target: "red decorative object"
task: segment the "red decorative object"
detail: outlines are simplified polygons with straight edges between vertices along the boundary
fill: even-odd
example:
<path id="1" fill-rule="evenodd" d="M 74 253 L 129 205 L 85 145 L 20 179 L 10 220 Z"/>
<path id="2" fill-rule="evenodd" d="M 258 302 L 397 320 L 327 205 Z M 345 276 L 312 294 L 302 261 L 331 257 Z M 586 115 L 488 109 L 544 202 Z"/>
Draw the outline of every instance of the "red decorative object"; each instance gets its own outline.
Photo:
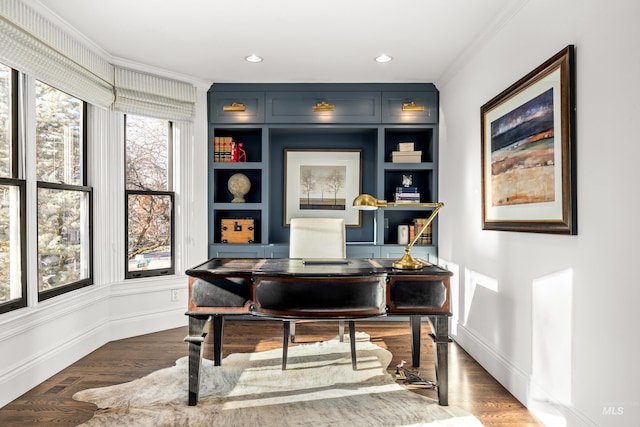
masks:
<path id="1" fill-rule="evenodd" d="M 231 162 L 246 162 L 246 153 L 244 149 L 241 147 L 243 147 L 243 143 L 242 142 L 238 142 L 238 143 L 233 142 L 232 146 L 231 157 Z"/>

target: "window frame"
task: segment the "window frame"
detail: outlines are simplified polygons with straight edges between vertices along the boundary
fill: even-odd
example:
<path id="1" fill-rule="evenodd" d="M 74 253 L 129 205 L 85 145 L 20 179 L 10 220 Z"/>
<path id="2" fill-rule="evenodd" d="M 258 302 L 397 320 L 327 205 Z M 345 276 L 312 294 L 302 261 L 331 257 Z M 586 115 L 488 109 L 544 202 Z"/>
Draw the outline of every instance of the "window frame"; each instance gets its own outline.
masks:
<path id="1" fill-rule="evenodd" d="M 0 314 L 27 307 L 28 296 L 27 275 L 27 239 L 26 180 L 19 178 L 19 173 L 18 169 L 19 161 L 19 92 L 19 72 L 11 67 L 3 64 L 11 70 L 11 90 L 10 97 L 11 119 L 10 150 L 11 148 L 11 174 L 8 178 L 0 176 L 0 185 L 18 187 L 20 196 L 18 201 L 19 207 L 19 217 L 20 229 L 19 238 L 20 252 L 19 254 L 21 279 L 20 277 L 21 297 L 13 299 L 0 304 Z"/>
<path id="2" fill-rule="evenodd" d="M 125 225 L 124 240 L 125 245 L 124 258 L 124 272 L 125 279 L 135 279 L 153 277 L 174 275 L 176 270 L 176 251 L 175 226 L 176 222 L 175 213 L 175 208 L 174 171 L 175 167 L 174 158 L 174 152 L 175 148 L 174 141 L 174 124 L 172 120 L 164 119 L 159 119 L 167 122 L 168 127 L 167 134 L 168 138 L 167 145 L 167 162 L 168 166 L 167 177 L 167 190 L 131 190 L 127 189 L 127 179 L 126 175 L 127 163 L 127 116 L 130 115 L 152 119 L 155 117 L 138 114 L 123 114 L 124 134 L 123 141 L 124 151 L 124 159 L 123 157 L 125 175 L 124 178 L 124 221 Z M 167 268 L 129 271 L 129 252 L 128 248 L 129 240 L 129 197 L 133 195 L 162 196 L 169 196 L 171 205 L 169 226 L 170 225 L 170 255 L 171 265 Z"/>
<path id="3" fill-rule="evenodd" d="M 37 289 L 39 302 L 94 284 L 94 255 L 93 204 L 93 188 L 87 185 L 88 173 L 88 102 L 74 96 L 77 99 L 81 101 L 82 107 L 81 156 L 82 167 L 81 177 L 82 185 L 65 184 L 36 180 L 36 189 L 48 189 L 64 191 L 74 191 L 86 193 L 88 197 L 88 243 L 88 277 L 63 285 L 50 289 L 44 290 L 40 290 L 39 278 L 40 276 L 40 265 L 39 261 L 36 263 L 38 280 Z M 34 255 L 39 260 L 40 250 L 38 246 Z M 42 83 L 62 92 L 63 91 L 43 81 Z M 37 216 L 37 201 L 34 209 Z"/>
<path id="4" fill-rule="evenodd" d="M 18 172 L 19 158 L 19 87 L 19 73 L 17 70 L 5 65 L 7 67 L 11 69 L 11 123 L 12 128 L 11 131 L 11 151 L 12 155 L 11 164 L 11 176 L 8 178 L 19 178 Z"/>
<path id="5" fill-rule="evenodd" d="M 20 231 L 19 235 L 20 243 L 20 254 L 19 254 L 21 266 L 20 265 L 21 279 L 21 297 L 13 299 L 0 304 L 0 314 L 22 308 L 27 307 L 27 294 L 28 290 L 27 281 L 27 252 L 26 243 L 27 239 L 26 198 L 26 181 L 21 179 L 11 178 L 0 178 L 0 185 L 14 186 L 18 188 L 20 193 L 19 202 Z"/>
<path id="6" fill-rule="evenodd" d="M 175 274 L 175 193 L 171 191 L 132 190 L 125 190 L 125 267 L 125 279 L 132 279 L 162 276 L 166 276 Z M 171 204 L 170 228 L 171 250 L 170 248 L 171 266 L 168 268 L 130 271 L 129 268 L 128 234 L 129 230 L 129 214 L 128 201 L 130 195 L 163 196 L 169 196 Z"/>

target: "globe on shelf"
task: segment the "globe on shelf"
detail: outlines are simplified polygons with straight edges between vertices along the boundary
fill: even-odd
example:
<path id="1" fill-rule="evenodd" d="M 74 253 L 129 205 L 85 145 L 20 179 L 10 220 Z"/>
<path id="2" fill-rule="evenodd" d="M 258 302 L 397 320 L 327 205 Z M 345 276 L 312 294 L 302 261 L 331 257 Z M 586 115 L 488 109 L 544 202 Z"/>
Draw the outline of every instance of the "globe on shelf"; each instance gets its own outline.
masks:
<path id="1" fill-rule="evenodd" d="M 247 176 L 241 173 L 236 173 L 229 178 L 228 183 L 228 188 L 231 193 L 234 197 L 231 202 L 234 203 L 243 203 L 247 201 L 243 198 L 249 191 L 251 187 L 251 183 Z"/>

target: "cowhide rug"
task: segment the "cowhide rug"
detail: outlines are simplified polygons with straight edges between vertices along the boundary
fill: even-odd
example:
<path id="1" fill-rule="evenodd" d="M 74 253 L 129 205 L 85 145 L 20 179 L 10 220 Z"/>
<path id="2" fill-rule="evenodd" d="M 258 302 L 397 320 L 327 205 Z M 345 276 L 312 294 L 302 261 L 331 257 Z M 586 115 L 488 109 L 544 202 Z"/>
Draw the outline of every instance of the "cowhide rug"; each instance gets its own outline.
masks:
<path id="1" fill-rule="evenodd" d="M 387 371 L 392 356 L 388 351 L 370 342 L 367 334 L 357 333 L 358 371 L 352 371 L 348 338 L 341 344 L 337 338 L 328 341 L 289 347 L 287 370 L 281 371 L 281 349 L 245 354 L 233 354 L 224 359 L 221 366 L 215 367 L 211 361 L 203 359 L 199 404 L 193 407 L 187 406 L 188 374 L 188 361 L 186 357 L 179 359 L 175 366 L 154 372 L 145 377 L 123 384 L 81 391 L 72 396 L 77 400 L 95 403 L 98 407 L 94 417 L 82 426 L 347 426 L 351 427 L 368 426 L 482 426 L 479 420 L 461 408 L 439 406 L 436 401 L 411 392 L 399 385 Z"/>

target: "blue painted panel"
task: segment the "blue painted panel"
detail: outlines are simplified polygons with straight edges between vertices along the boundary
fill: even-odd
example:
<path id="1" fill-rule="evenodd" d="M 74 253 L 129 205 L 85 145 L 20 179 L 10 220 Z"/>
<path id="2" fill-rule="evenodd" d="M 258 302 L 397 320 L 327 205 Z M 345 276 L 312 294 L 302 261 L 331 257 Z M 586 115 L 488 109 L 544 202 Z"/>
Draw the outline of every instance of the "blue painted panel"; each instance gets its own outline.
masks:
<path id="1" fill-rule="evenodd" d="M 340 128 L 322 129 L 301 127 L 299 128 L 283 128 L 270 130 L 270 171 L 268 183 L 270 189 L 269 200 L 269 207 L 270 217 L 276 219 L 268 224 L 269 243 L 283 243 L 289 241 L 289 227 L 283 223 L 284 214 L 283 210 L 284 202 L 285 163 L 284 156 L 285 149 L 306 148 L 313 148 L 319 151 L 339 148 L 346 149 L 362 149 L 362 169 L 361 192 L 370 194 L 374 194 L 378 171 L 376 164 L 376 145 L 378 130 L 374 128 Z M 347 227 L 347 241 L 373 241 L 373 216 L 364 212 L 361 216 L 361 227 Z M 266 179 L 263 175 L 263 186 Z"/>
<path id="2" fill-rule="evenodd" d="M 352 258 L 379 258 L 381 251 L 381 247 L 372 245 L 359 245 L 347 244 L 346 251 L 347 257 Z"/>
<path id="3" fill-rule="evenodd" d="M 209 118 L 211 123 L 263 123 L 265 118 L 264 107 L 264 92 L 209 92 Z M 246 111 L 224 111 L 224 106 L 230 106 L 234 103 L 243 104 Z"/>
<path id="4" fill-rule="evenodd" d="M 271 244 L 264 247 L 264 256 L 267 258 L 288 258 L 289 254 L 289 244 Z"/>
<path id="5" fill-rule="evenodd" d="M 266 99 L 266 122 L 273 123 L 347 124 L 367 123 L 372 124 L 380 123 L 381 111 L 381 103 L 380 92 L 267 92 Z M 314 112 L 312 108 L 322 101 L 334 106 L 334 110 Z"/>
<path id="6" fill-rule="evenodd" d="M 417 259 L 422 259 L 431 263 L 437 264 L 438 261 L 437 256 L 437 248 L 434 246 L 413 246 L 411 249 L 411 255 Z M 385 245 L 381 247 L 381 257 L 384 258 L 400 259 L 404 254 L 404 250 L 405 246 L 401 245 Z"/>
<path id="7" fill-rule="evenodd" d="M 430 92 L 382 92 L 382 123 L 388 123 L 425 124 L 438 123 L 438 91 L 432 91 Z M 423 111 L 403 111 L 402 107 L 404 103 L 409 103 L 413 101 L 416 105 L 425 107 Z"/>
<path id="8" fill-rule="evenodd" d="M 250 245 L 236 244 L 215 244 L 209 246 L 209 257 L 236 258 L 260 258 L 264 257 L 264 246 L 257 244 Z"/>

